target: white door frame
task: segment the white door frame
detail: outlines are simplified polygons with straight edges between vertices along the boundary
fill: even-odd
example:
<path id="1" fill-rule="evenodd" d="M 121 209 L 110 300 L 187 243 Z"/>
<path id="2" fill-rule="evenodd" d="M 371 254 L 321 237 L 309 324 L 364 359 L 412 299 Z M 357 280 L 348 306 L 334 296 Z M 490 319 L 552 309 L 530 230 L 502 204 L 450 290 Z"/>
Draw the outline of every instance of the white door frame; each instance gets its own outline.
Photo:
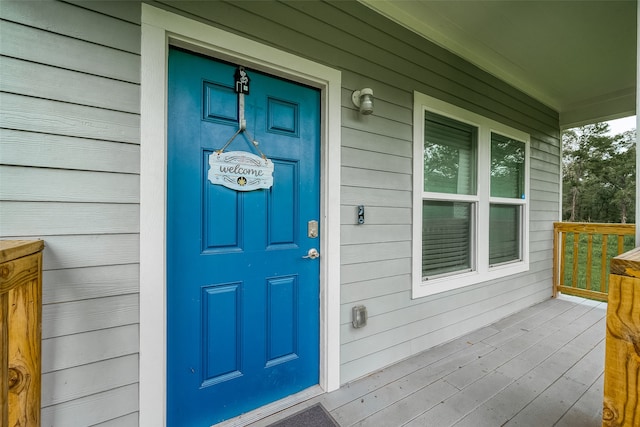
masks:
<path id="1" fill-rule="evenodd" d="M 139 406 L 141 426 L 164 426 L 166 422 L 166 247 L 167 60 L 169 45 L 176 45 L 315 87 L 321 89 L 321 174 L 320 343 L 320 387 L 327 392 L 337 389 L 340 384 L 339 337 L 340 321 L 340 185 L 341 73 L 336 70 L 260 43 L 142 3 L 141 70 L 141 148 L 140 205 L 140 327 Z"/>

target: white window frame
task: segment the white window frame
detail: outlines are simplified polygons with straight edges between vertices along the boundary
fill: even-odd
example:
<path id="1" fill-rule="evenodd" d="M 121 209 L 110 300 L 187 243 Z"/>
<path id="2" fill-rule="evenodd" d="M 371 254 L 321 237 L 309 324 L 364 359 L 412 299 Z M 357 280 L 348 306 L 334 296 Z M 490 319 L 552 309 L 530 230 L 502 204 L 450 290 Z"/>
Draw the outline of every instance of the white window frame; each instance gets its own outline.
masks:
<path id="1" fill-rule="evenodd" d="M 419 298 L 521 273 L 529 270 L 529 217 L 530 195 L 530 138 L 529 134 L 467 110 L 418 92 L 414 92 L 413 175 L 413 195 L 412 298 Z M 477 165 L 476 170 L 477 194 L 472 196 L 433 193 L 423 191 L 424 174 L 423 153 L 425 115 L 427 111 L 478 127 Z M 456 199 L 467 201 L 475 200 L 472 241 L 471 254 L 472 271 L 453 273 L 425 280 L 422 277 L 422 210 L 423 200 L 454 200 Z M 525 146 L 525 199 L 490 197 L 491 137 L 492 132 L 523 142 Z M 493 204 L 521 205 L 521 241 L 522 259 L 505 263 L 489 266 L 489 206 Z"/>

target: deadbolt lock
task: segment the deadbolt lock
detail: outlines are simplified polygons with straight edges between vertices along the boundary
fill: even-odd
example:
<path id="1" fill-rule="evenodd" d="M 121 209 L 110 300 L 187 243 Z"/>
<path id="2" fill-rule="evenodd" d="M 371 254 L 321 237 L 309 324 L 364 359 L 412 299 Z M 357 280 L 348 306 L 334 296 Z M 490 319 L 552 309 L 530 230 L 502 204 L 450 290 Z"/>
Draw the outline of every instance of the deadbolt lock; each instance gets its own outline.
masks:
<path id="1" fill-rule="evenodd" d="M 318 236 L 318 221 L 314 220 L 312 220 L 308 222 L 308 237 L 311 238 L 317 238 Z"/>

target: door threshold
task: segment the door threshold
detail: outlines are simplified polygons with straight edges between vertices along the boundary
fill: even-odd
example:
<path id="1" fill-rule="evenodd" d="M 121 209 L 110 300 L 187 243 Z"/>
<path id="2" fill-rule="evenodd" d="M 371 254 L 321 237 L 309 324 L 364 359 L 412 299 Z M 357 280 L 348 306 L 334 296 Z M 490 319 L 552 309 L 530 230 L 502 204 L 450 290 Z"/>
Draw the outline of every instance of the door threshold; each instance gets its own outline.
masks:
<path id="1" fill-rule="evenodd" d="M 302 391 L 266 405 L 249 412 L 240 415 L 234 418 L 227 420 L 215 425 L 215 427 L 243 427 L 267 417 L 293 406 L 300 403 L 325 393 L 323 389 L 318 384 Z"/>

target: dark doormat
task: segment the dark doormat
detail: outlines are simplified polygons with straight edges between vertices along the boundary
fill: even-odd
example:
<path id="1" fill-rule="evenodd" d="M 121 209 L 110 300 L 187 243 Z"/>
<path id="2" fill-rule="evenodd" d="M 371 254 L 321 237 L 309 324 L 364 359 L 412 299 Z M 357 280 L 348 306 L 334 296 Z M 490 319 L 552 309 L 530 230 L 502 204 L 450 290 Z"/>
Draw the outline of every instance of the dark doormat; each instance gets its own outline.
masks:
<path id="1" fill-rule="evenodd" d="M 319 403 L 318 403 L 292 415 L 286 418 L 269 425 L 268 427 L 340 427 L 338 423 L 334 420 L 327 410 Z"/>

